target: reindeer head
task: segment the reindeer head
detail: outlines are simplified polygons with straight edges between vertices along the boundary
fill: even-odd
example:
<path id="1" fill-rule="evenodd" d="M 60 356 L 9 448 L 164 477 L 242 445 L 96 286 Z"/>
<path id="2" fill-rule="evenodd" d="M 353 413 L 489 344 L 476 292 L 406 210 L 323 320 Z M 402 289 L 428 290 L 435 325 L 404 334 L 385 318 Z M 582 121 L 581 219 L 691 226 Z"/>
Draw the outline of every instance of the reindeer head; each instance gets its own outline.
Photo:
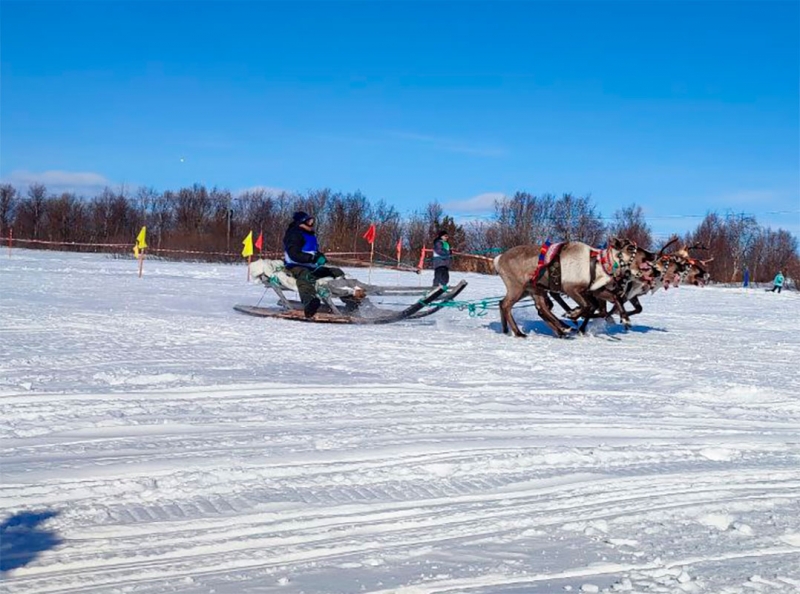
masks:
<path id="1" fill-rule="evenodd" d="M 669 255 L 661 256 L 658 261 L 658 266 L 661 271 L 660 277 L 662 281 L 662 285 L 665 290 L 673 286 L 677 287 L 680 283 L 683 277 L 687 267 L 687 263 L 684 258 L 671 254 Z M 654 291 L 658 285 L 654 285 Z"/>
<path id="2" fill-rule="evenodd" d="M 710 277 L 708 270 L 708 265 L 713 259 L 713 258 L 706 260 L 698 260 L 689 258 L 686 264 L 685 282 L 697 286 L 705 286 Z"/>
<path id="3" fill-rule="evenodd" d="M 608 242 L 609 247 L 614 251 L 617 263 L 621 269 L 631 269 L 632 265 L 634 264 L 638 248 L 634 242 L 628 239 L 613 237 Z M 637 268 L 635 272 L 639 272 Z"/>
<path id="4" fill-rule="evenodd" d="M 688 260 L 692 259 L 692 256 L 690 254 L 690 250 L 698 249 L 705 250 L 709 249 L 702 243 L 696 243 L 690 246 L 685 245 L 675 252 L 674 256 L 678 256 Z M 678 241 L 676 237 L 673 241 Z"/>
<path id="5" fill-rule="evenodd" d="M 710 277 L 708 270 L 708 264 L 714 259 L 712 258 L 704 261 L 693 258 L 690 254 L 690 250 L 697 249 L 709 249 L 701 243 L 697 243 L 690 246 L 685 245 L 672 256 L 677 261 L 681 281 L 697 286 L 704 286 Z"/>
<path id="6" fill-rule="evenodd" d="M 652 283 L 660 273 L 656 266 L 657 263 L 656 256 L 653 252 L 637 246 L 631 266 L 631 271 L 634 277 L 640 278 L 644 282 Z"/>

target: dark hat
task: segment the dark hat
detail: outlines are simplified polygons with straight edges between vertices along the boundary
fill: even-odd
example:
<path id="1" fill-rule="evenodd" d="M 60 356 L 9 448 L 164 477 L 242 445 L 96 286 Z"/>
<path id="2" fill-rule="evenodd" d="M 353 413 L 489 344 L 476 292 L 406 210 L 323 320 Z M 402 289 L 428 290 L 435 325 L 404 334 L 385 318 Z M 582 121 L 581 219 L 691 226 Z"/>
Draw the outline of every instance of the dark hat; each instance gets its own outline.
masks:
<path id="1" fill-rule="evenodd" d="M 303 211 L 298 211 L 293 214 L 293 222 L 296 224 L 302 224 L 314 218 L 314 217 Z"/>
<path id="2" fill-rule="evenodd" d="M 439 230 L 436 236 L 436 238 L 437 240 L 442 238 L 443 236 L 448 235 L 449 235 L 448 231 L 444 229 L 440 229 L 442 230 Z"/>

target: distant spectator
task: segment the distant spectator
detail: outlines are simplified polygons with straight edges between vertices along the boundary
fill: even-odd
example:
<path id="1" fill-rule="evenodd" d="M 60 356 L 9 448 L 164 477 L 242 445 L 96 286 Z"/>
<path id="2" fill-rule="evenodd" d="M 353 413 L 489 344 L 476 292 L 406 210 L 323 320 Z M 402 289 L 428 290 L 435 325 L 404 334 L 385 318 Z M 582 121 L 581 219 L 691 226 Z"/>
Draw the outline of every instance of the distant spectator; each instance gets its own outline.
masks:
<path id="1" fill-rule="evenodd" d="M 744 273 L 743 282 L 743 287 L 745 288 L 749 287 L 750 279 L 750 274 L 748 269 L 745 269 Z"/>
<path id="2" fill-rule="evenodd" d="M 447 286 L 449 282 L 449 270 L 451 263 L 451 248 L 449 242 L 449 235 L 447 231 L 441 230 L 437 235 L 433 247 L 433 259 L 434 275 L 433 286 Z"/>
<path id="3" fill-rule="evenodd" d="M 774 285 L 771 292 L 775 292 L 776 290 L 780 294 L 785 280 L 783 274 L 779 270 L 773 282 Z"/>

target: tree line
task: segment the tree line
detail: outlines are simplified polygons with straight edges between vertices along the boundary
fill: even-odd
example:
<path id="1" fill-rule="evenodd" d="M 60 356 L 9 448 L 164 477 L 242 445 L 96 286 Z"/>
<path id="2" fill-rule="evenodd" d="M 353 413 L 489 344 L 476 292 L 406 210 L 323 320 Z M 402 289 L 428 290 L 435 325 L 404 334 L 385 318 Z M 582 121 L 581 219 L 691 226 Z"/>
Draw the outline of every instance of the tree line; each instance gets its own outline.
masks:
<path id="1" fill-rule="evenodd" d="M 251 230 L 263 234 L 263 251 L 275 255 L 282 253 L 282 237 L 294 211 L 302 210 L 315 215 L 321 244 L 327 252 L 365 252 L 370 248 L 362 236 L 371 223 L 376 225 L 375 251 L 381 258 L 394 260 L 398 240 L 403 247 L 403 261 L 416 264 L 423 246 L 431 247 L 436 231 L 446 229 L 457 252 L 490 256 L 522 243 L 540 244 L 546 237 L 554 241 L 579 240 L 599 247 L 611 236 L 628 237 L 647 249 L 658 249 L 666 241 L 656 242 L 641 207 L 634 204 L 616 211 L 610 219 L 604 219 L 588 196 L 561 195 L 536 195 L 521 191 L 495 203 L 492 217 L 459 224 L 436 202 L 405 216 L 383 200 L 373 201 L 360 192 L 342 193 L 327 189 L 313 190 L 303 193 L 273 192 L 257 189 L 234 195 L 228 190 L 198 185 L 160 192 L 144 186 L 131 193 L 106 188 L 96 196 L 86 198 L 69 192 L 50 193 L 43 184 L 32 184 L 23 190 L 4 183 L 0 187 L 0 237 L 7 237 L 10 228 L 16 238 L 80 244 L 131 244 L 142 225 L 148 228 L 148 244 L 155 253 L 166 250 L 208 252 L 207 259 L 226 260 L 241 250 L 241 239 Z M 763 227 L 754 217 L 711 212 L 694 229 L 681 238 L 683 244 L 704 246 L 694 253 L 701 259 L 713 258 L 709 269 L 716 282 L 740 282 L 746 269 L 754 282 L 769 282 L 779 269 L 796 282 L 800 277 L 800 262 L 797 239 L 786 230 Z M 456 258 L 455 269 L 488 272 L 491 267 L 487 259 Z M 32 243 L 27 247 L 47 247 Z"/>

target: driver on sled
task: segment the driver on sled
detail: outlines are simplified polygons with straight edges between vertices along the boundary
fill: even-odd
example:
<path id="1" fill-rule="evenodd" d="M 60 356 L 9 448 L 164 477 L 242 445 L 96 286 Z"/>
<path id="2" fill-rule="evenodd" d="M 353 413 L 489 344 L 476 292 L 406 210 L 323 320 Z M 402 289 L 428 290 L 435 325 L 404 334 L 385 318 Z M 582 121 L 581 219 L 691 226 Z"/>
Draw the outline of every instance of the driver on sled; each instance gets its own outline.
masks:
<path id="1" fill-rule="evenodd" d="M 313 318 L 322 303 L 316 293 L 315 283 L 319 279 L 329 277 L 335 278 L 344 277 L 344 272 L 339 268 L 323 266 L 327 261 L 325 255 L 318 251 L 318 244 L 314 229 L 315 223 L 314 217 L 302 211 L 294 213 L 292 222 L 285 233 L 283 241 L 284 249 L 284 262 L 287 273 L 296 279 L 299 295 L 304 307 L 304 314 L 306 318 Z"/>

